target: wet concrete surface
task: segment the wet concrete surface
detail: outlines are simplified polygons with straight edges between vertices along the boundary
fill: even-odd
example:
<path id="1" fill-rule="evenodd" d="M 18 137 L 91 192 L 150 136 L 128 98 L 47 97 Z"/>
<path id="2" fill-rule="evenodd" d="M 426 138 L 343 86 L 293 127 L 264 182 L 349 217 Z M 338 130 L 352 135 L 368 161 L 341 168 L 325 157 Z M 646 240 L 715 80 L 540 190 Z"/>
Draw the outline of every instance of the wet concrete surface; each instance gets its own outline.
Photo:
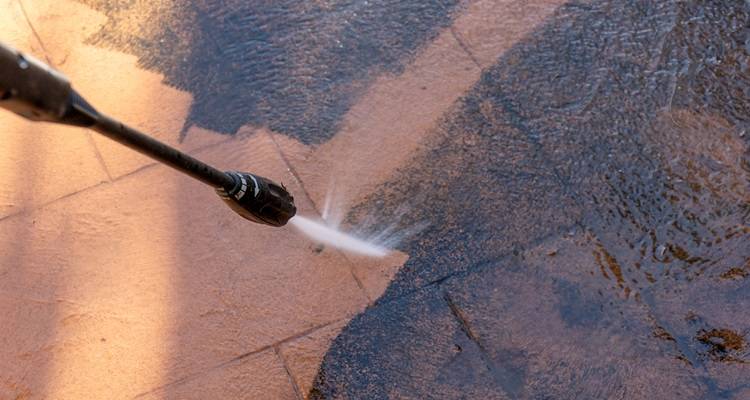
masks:
<path id="1" fill-rule="evenodd" d="M 168 83 L 196 95 L 186 124 L 231 134 L 246 124 L 263 125 L 307 143 L 319 143 L 334 136 L 342 117 L 375 76 L 385 72 L 398 73 L 421 46 L 433 39 L 440 28 L 450 25 L 452 12 L 457 5 L 457 0 L 405 1 L 322 1 L 318 2 L 272 1 L 249 2 L 183 1 L 165 6 L 161 1 L 147 7 L 139 3 L 103 0 L 84 0 L 88 4 L 110 16 L 109 23 L 90 41 L 135 53 L 144 67 L 162 72 Z M 136 27 L 148 26 L 145 31 L 129 25 L 130 21 L 148 18 L 159 19 L 160 24 L 142 23 Z"/>
<path id="2" fill-rule="evenodd" d="M 750 5 L 745 1 L 481 1 L 151 2 L 84 0 L 69 4 L 0 1 L 0 5 L 29 24 L 4 24 L 4 33 L 68 73 L 98 105 L 173 144 L 227 168 L 246 168 L 288 183 L 306 214 L 320 212 L 331 181 L 338 180 L 346 226 L 375 233 L 390 228 L 417 233 L 402 239 L 393 258 L 365 261 L 312 245 L 291 231 L 248 227 L 185 179 L 98 139 L 64 142 L 85 170 L 38 194 L 1 191 L 2 306 L 0 396 L 27 398 L 262 398 L 480 398 L 745 399 L 750 391 L 749 245 Z M 24 124 L 3 119 L 12 148 L 0 165 L 15 165 L 36 143 L 23 138 Z M 40 149 L 49 160 L 33 174 L 34 182 L 65 167 L 61 149 Z M 20 169 L 7 167 L 6 177 L 20 187 Z M 129 76 L 114 91 L 106 90 L 118 72 Z M 123 203 L 107 212 L 101 205 L 116 200 Z M 61 141 L 49 128 L 40 137 Z"/>
<path id="3" fill-rule="evenodd" d="M 383 388 L 420 383 L 408 396 L 444 398 L 436 388 L 444 381 L 438 376 L 405 377 L 405 371 L 435 368 L 416 358 L 389 363 L 390 359 L 416 350 L 424 338 L 402 341 L 413 334 L 388 320 L 391 314 L 417 325 L 451 310 L 481 351 L 477 359 L 493 374 L 499 391 L 512 398 L 740 398 L 750 376 L 746 338 L 750 322 L 741 310 L 747 290 L 744 271 L 748 266 L 748 170 L 742 166 L 747 155 L 748 103 L 748 4 L 743 2 L 594 2 L 566 4 L 543 26 L 492 65 L 441 127 L 424 155 L 361 207 L 393 210 L 407 203 L 413 207 L 405 226 L 428 220 L 430 226 L 402 249 L 412 256 L 374 307 L 355 319 L 335 342 L 322 367 L 316 386 L 318 398 L 359 397 Z M 575 260 L 559 260 L 553 247 L 541 266 L 528 262 L 526 254 L 547 241 L 564 240 L 568 235 L 584 242 Z M 405 310 L 401 304 L 435 290 L 444 294 L 440 311 Z M 438 340 L 444 333 L 438 328 L 428 334 Z M 446 372 L 454 366 L 451 361 L 441 361 Z M 450 354 L 453 350 L 433 348 L 436 353 Z M 488 388 L 486 381 L 469 385 Z"/>

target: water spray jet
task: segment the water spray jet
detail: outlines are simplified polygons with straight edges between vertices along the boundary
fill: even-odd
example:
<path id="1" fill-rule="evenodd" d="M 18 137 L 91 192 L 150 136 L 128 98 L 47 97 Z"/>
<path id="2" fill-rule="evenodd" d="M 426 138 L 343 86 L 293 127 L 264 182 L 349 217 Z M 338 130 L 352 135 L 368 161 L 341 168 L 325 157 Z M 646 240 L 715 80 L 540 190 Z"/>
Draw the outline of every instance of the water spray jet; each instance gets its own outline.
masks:
<path id="1" fill-rule="evenodd" d="M 311 238 L 324 245 L 329 245 L 345 251 L 365 256 L 382 258 L 386 256 L 390 253 L 389 249 L 344 233 L 335 228 L 323 223 L 301 216 L 296 216 L 290 220 L 290 224 Z"/>

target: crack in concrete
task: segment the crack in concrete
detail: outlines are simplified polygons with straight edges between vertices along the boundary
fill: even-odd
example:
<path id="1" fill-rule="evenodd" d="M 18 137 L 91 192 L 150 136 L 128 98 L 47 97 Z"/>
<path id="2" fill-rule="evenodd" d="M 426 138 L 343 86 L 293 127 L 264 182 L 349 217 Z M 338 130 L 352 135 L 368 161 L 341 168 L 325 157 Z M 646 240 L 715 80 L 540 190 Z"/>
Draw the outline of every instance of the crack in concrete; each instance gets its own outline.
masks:
<path id="1" fill-rule="evenodd" d="M 487 348 L 483 345 L 478 336 L 473 330 L 469 321 L 450 295 L 447 290 L 443 290 L 443 297 L 451 313 L 458 322 L 461 330 L 466 335 L 468 339 L 476 345 L 479 350 L 480 357 L 484 363 L 488 371 L 496 382 L 509 397 L 514 398 L 518 398 L 520 394 L 518 386 L 513 384 L 513 382 L 506 379 L 508 374 L 507 368 L 503 368 L 502 364 L 498 365 L 494 362 Z"/>

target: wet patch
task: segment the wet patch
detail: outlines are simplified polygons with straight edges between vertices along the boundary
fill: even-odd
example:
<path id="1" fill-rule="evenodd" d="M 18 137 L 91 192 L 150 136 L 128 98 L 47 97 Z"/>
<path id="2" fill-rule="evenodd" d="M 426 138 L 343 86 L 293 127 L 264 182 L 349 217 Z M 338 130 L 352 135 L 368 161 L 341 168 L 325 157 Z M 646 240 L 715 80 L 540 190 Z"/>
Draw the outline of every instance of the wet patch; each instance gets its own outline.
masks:
<path id="1" fill-rule="evenodd" d="M 566 281 L 560 281 L 556 292 L 560 303 L 559 308 L 560 316 L 565 323 L 569 326 L 591 329 L 595 329 L 599 322 L 603 320 L 605 314 L 604 309 L 605 305 L 600 296 L 594 296 L 589 292 L 576 285 Z"/>
<path id="2" fill-rule="evenodd" d="M 333 136 L 342 117 L 358 97 L 379 74 L 400 72 L 421 46 L 436 36 L 440 29 L 449 25 L 458 2 L 453 0 L 409 1 L 322 1 L 310 2 L 282 1 L 190 1 L 137 3 L 125 0 L 78 0 L 106 14 L 110 21 L 89 40 L 98 45 L 109 46 L 138 55 L 141 66 L 164 73 L 166 83 L 192 93 L 195 99 L 185 126 L 195 125 L 215 131 L 232 134 L 245 124 L 268 127 L 274 131 L 284 133 L 305 143 L 319 143 Z"/>
<path id="3" fill-rule="evenodd" d="M 370 308 L 368 312 L 355 317 L 334 342 L 324 361 L 337 365 L 336 371 L 324 370 L 318 375 L 316 384 L 310 394 L 311 399 L 338 398 L 438 398 L 443 396 L 473 398 L 501 398 L 504 390 L 495 382 L 492 371 L 477 344 L 468 337 L 446 303 L 440 290 L 428 288 L 396 301 Z M 350 338 L 357 338 L 354 347 L 341 345 L 342 339 L 349 343 Z M 372 324 L 387 324 L 389 329 L 372 330 Z M 390 357 L 385 358 L 371 351 L 376 348 Z M 404 379 L 391 379 L 395 374 L 401 375 Z"/>
<path id="4" fill-rule="evenodd" d="M 614 397 L 637 394 L 644 397 L 729 398 L 745 388 L 746 370 L 713 370 L 701 355 L 736 352 L 733 337 L 712 334 L 731 324 L 735 333 L 750 329 L 750 321 L 742 312 L 749 285 L 719 277 L 750 258 L 749 172 L 745 166 L 748 151 L 746 99 L 748 93 L 746 36 L 750 20 L 750 5 L 743 1 L 701 2 L 589 1 L 562 6 L 548 23 L 502 57 L 443 121 L 423 155 L 361 208 L 382 210 L 386 222 L 390 211 L 408 203 L 413 211 L 403 222 L 403 228 L 427 221 L 429 227 L 401 248 L 412 256 L 379 301 L 379 312 L 369 310 L 355 319 L 359 330 L 382 336 L 394 328 L 388 321 L 388 306 L 428 287 L 449 287 L 457 307 L 464 311 L 486 353 L 516 351 L 527 356 L 522 393 L 529 398 Z M 359 337 L 345 331 L 337 339 L 321 369 L 316 388 L 321 398 L 359 397 L 386 384 L 432 386 L 434 378 L 411 379 L 388 358 L 413 351 L 410 343 L 363 348 Z M 587 262 L 558 261 L 557 251 L 540 265 L 497 261 L 526 254 L 524 250 L 573 231 L 586 238 Z M 389 371 L 342 392 L 331 392 L 331 382 L 345 382 L 363 361 L 390 364 Z M 693 308 L 711 317 L 700 324 L 683 318 Z M 429 314 L 410 314 L 416 323 L 431 319 Z M 541 268 L 542 273 L 522 272 L 524 268 Z M 548 280 L 558 273 L 567 280 Z M 568 346 L 564 352 L 544 350 Z M 651 373 L 642 368 L 658 365 Z"/>

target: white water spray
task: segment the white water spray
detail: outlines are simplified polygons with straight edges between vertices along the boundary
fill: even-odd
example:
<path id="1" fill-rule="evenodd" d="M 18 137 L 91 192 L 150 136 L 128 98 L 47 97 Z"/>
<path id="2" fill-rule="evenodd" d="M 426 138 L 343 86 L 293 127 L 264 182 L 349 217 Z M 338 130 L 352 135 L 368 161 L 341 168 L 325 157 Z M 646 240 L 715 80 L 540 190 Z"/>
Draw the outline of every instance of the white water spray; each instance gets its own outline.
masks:
<path id="1" fill-rule="evenodd" d="M 321 222 L 317 222 L 302 216 L 295 216 L 289 222 L 296 228 L 317 242 L 324 244 L 354 253 L 374 257 L 383 257 L 389 254 L 390 250 L 386 248 L 362 240 L 342 232 Z"/>
<path id="2" fill-rule="evenodd" d="M 402 218 L 411 211 L 411 205 L 401 204 L 387 219 L 392 223 L 380 231 L 372 231 L 372 227 L 378 226 L 378 219 L 384 217 L 373 212 L 364 215 L 355 226 L 351 227 L 352 233 L 341 232 L 340 228 L 350 207 L 349 204 L 351 199 L 345 197 L 346 192 L 336 190 L 335 180 L 332 178 L 327 192 L 320 218 L 311 218 L 300 216 L 296 216 L 289 221 L 292 226 L 316 242 L 350 252 L 362 255 L 381 258 L 391 253 L 404 239 L 418 234 L 427 227 L 427 223 L 417 223 L 404 228 L 401 223 Z"/>

